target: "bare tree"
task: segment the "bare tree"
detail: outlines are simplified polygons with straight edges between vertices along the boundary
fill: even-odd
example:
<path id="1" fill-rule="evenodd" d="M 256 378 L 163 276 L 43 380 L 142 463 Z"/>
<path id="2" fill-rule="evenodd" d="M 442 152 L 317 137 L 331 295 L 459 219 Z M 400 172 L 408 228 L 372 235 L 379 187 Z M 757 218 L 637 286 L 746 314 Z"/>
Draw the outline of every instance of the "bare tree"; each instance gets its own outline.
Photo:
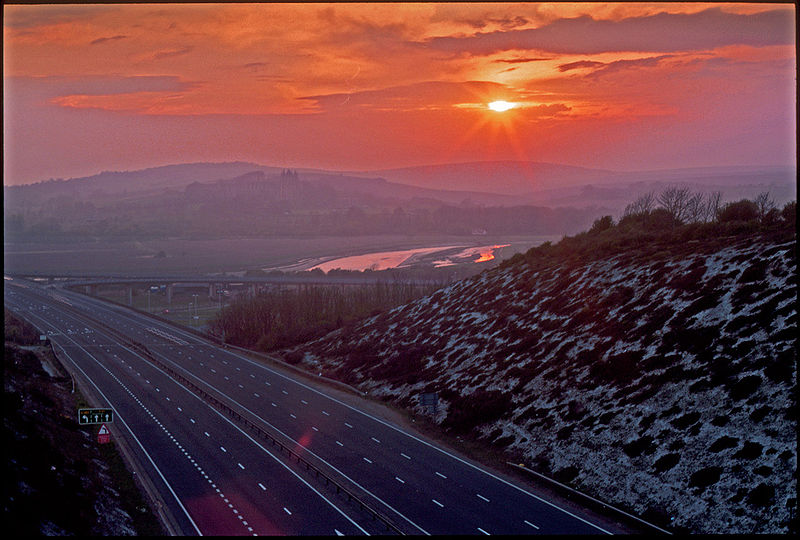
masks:
<path id="1" fill-rule="evenodd" d="M 705 209 L 704 222 L 710 222 L 716 220 L 717 217 L 721 208 L 721 197 L 722 193 L 720 191 L 716 191 L 707 194 L 706 198 Z"/>
<path id="2" fill-rule="evenodd" d="M 665 189 L 658 197 L 658 201 L 662 208 L 668 211 L 675 219 L 679 223 L 685 223 L 690 214 L 692 194 L 688 187 L 682 187 L 672 186 Z"/>
<path id="3" fill-rule="evenodd" d="M 689 223 L 694 223 L 703 222 L 705 219 L 705 212 L 706 214 L 704 195 L 699 192 L 690 196 L 687 202 L 686 213 L 686 221 Z"/>
<path id="4" fill-rule="evenodd" d="M 655 208 L 656 200 L 655 193 L 652 191 L 639 196 L 634 202 L 627 205 L 623 214 L 623 217 L 635 215 L 641 215 L 646 216 Z"/>
<path id="5" fill-rule="evenodd" d="M 755 203 L 758 209 L 759 219 L 764 220 L 769 215 L 771 211 L 776 210 L 776 204 L 774 200 L 770 199 L 768 191 L 760 193 L 754 200 L 754 204 Z"/>
<path id="6" fill-rule="evenodd" d="M 689 197 L 687 208 L 687 222 L 692 223 L 706 223 L 714 220 L 720 208 L 721 192 L 718 191 L 705 194 L 697 193 Z"/>

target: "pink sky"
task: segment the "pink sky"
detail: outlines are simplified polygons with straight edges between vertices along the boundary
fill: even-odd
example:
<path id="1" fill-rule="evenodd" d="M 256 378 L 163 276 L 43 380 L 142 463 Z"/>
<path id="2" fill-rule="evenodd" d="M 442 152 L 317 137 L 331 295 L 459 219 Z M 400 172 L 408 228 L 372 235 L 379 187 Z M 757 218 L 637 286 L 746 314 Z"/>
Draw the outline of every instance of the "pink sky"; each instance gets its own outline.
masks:
<path id="1" fill-rule="evenodd" d="M 4 5 L 4 181 L 6 185 L 187 162 L 251 161 L 271 166 L 363 170 L 468 161 L 525 160 L 621 170 L 727 165 L 788 165 L 796 163 L 796 107 L 795 8 L 793 4 L 622 3 L 552 4 L 491 3 L 307 4 Z M 516 104 L 509 112 L 494 112 L 486 106 L 496 99 Z"/>

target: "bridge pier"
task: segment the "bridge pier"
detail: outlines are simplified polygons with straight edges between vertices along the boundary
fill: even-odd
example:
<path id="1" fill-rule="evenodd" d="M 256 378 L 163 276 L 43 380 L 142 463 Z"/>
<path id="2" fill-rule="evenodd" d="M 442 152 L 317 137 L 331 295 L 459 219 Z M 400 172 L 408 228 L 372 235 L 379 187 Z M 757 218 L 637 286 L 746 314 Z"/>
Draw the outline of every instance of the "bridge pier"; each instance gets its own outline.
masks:
<path id="1" fill-rule="evenodd" d="M 215 294 L 215 284 L 213 283 L 209 283 L 208 294 L 209 299 L 213 299 L 216 295 Z"/>
<path id="2" fill-rule="evenodd" d="M 171 305 L 173 289 L 173 284 L 169 282 L 166 286 L 166 291 L 167 303 Z"/>
<path id="3" fill-rule="evenodd" d="M 133 305 L 133 286 L 131 285 L 127 287 L 127 291 L 128 305 L 131 306 Z"/>

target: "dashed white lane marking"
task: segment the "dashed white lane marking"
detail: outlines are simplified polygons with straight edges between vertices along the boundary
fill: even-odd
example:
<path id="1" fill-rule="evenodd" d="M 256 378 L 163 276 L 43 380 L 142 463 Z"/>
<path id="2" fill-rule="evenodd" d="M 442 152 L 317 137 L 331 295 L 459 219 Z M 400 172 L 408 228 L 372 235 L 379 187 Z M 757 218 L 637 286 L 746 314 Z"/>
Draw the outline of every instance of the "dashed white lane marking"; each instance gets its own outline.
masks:
<path id="1" fill-rule="evenodd" d="M 409 456 L 403 453 L 401 453 L 401 456 L 409 460 L 413 459 Z"/>
<path id="2" fill-rule="evenodd" d="M 539 527 L 533 524 L 526 520 L 524 520 L 524 524 L 525 523 L 530 526 L 538 530 L 539 528 Z"/>
<path id="3" fill-rule="evenodd" d="M 440 507 L 444 508 L 444 505 L 438 501 L 434 499 L 432 499 L 432 503 L 433 502 Z"/>
<path id="4" fill-rule="evenodd" d="M 363 460 L 367 462 L 368 463 L 372 464 L 373 462 L 369 459 L 365 457 L 363 457 Z"/>
<path id="5" fill-rule="evenodd" d="M 380 443 L 380 440 L 376 439 L 378 438 L 372 437 L 370 438 L 377 443 Z"/>
<path id="6" fill-rule="evenodd" d="M 208 476 L 202 468 L 184 448 L 167 428 L 123 382 L 113 373 L 107 367 L 102 366 L 147 414 L 164 432 L 168 437 L 184 455 L 201 475 L 220 495 L 237 516 L 239 513 L 233 506 L 216 487 L 214 483 Z M 247 527 L 248 531 L 252 533 L 254 529 Z M 225 451 L 224 447 L 220 447 Z"/>
<path id="7" fill-rule="evenodd" d="M 477 494 L 477 497 L 485 501 L 486 502 L 490 502 L 490 500 L 480 494 Z"/>
<path id="8" fill-rule="evenodd" d="M 447 477 L 441 473 L 437 471 L 436 470 L 435 474 L 445 479 L 447 479 Z"/>
<path id="9" fill-rule="evenodd" d="M 486 531 L 479 527 L 476 529 L 485 535 L 490 535 L 490 533 L 486 532 Z"/>
<path id="10" fill-rule="evenodd" d="M 401 483 L 405 483 L 402 479 L 396 476 L 395 479 Z"/>
<path id="11" fill-rule="evenodd" d="M 354 427 L 350 424 L 346 422 L 344 422 L 344 425 L 348 427 L 348 428 L 352 428 Z"/>

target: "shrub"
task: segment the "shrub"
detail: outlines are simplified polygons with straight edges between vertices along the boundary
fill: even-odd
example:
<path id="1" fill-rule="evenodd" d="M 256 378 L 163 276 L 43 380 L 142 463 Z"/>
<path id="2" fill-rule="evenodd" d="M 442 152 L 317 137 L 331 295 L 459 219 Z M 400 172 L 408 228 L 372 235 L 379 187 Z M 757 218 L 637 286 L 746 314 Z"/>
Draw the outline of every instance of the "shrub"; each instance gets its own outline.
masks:
<path id="1" fill-rule="evenodd" d="M 680 455 L 676 453 L 670 453 L 662 456 L 654 463 L 653 467 L 657 473 L 661 473 L 666 471 L 674 467 L 680 460 Z"/>
<path id="2" fill-rule="evenodd" d="M 722 472 L 722 468 L 717 466 L 711 466 L 699 470 L 692 474 L 689 481 L 689 487 L 697 488 L 702 491 L 707 487 L 716 483 L 719 479 Z"/>
<path id="3" fill-rule="evenodd" d="M 726 204 L 719 213 L 717 220 L 722 223 L 738 221 L 748 222 L 757 220 L 759 217 L 759 209 L 755 202 L 744 199 L 739 201 Z"/>
<path id="4" fill-rule="evenodd" d="M 491 391 L 477 390 L 471 394 L 464 396 L 458 394 L 453 396 L 448 410 L 448 414 L 443 423 L 444 426 L 457 432 L 466 432 L 477 426 L 496 420 L 511 411 L 512 399 L 509 393 L 496 390 Z"/>
<path id="5" fill-rule="evenodd" d="M 743 271 L 739 278 L 739 282 L 744 283 L 750 283 L 763 281 L 765 279 L 767 266 L 767 261 L 760 260 L 755 262 Z"/>
<path id="6" fill-rule="evenodd" d="M 627 443 L 623 445 L 623 450 L 630 458 L 636 457 L 642 454 L 651 454 L 654 450 L 653 443 L 654 439 L 650 436 L 644 436 Z"/>
<path id="7" fill-rule="evenodd" d="M 557 431 L 556 436 L 556 440 L 564 440 L 568 439 L 576 427 L 573 425 L 567 425 Z"/>
<path id="8" fill-rule="evenodd" d="M 605 361 L 598 361 L 591 365 L 589 374 L 592 379 L 601 383 L 616 383 L 622 386 L 629 384 L 641 374 L 639 366 L 642 356 L 641 351 L 626 351 L 621 353 L 611 356 Z"/>
<path id="9" fill-rule="evenodd" d="M 578 469 L 574 466 L 568 466 L 559 470 L 554 473 L 554 478 L 558 481 L 562 483 L 567 483 L 574 479 L 579 473 Z"/>
<path id="10" fill-rule="evenodd" d="M 684 429 L 689 427 L 697 423 L 702 415 L 699 412 L 695 411 L 693 412 L 687 413 L 675 419 L 670 422 L 673 426 L 680 429 Z"/>
<path id="11" fill-rule="evenodd" d="M 781 217 L 787 225 L 790 225 L 793 229 L 796 225 L 796 201 L 792 201 L 787 203 L 781 211 Z"/>
<path id="12" fill-rule="evenodd" d="M 772 412 L 772 407 L 765 405 L 758 408 L 751 413 L 749 417 L 752 421 L 756 423 L 760 423 L 768 414 Z"/>
<path id="13" fill-rule="evenodd" d="M 755 459 L 761 456 L 763 449 L 763 445 L 757 442 L 748 441 L 732 456 L 735 458 L 747 459 L 750 460 Z"/>
<path id="14" fill-rule="evenodd" d="M 595 220 L 590 230 L 589 229 L 589 234 L 598 234 L 603 231 L 610 229 L 614 226 L 613 218 L 609 215 L 607 215 Z"/>
<path id="15" fill-rule="evenodd" d="M 729 392 L 732 399 L 737 400 L 742 400 L 747 398 L 757 391 L 763 381 L 759 375 L 748 375 L 738 380 L 729 388 Z"/>
<path id="16" fill-rule="evenodd" d="M 751 491 L 746 501 L 753 506 L 766 507 L 771 505 L 775 496 L 775 487 L 762 483 Z"/>
<path id="17" fill-rule="evenodd" d="M 717 453 L 725 449 L 730 448 L 735 448 L 738 444 L 738 440 L 739 439 L 727 436 L 722 436 L 716 440 L 710 445 L 709 450 L 711 452 Z"/>

